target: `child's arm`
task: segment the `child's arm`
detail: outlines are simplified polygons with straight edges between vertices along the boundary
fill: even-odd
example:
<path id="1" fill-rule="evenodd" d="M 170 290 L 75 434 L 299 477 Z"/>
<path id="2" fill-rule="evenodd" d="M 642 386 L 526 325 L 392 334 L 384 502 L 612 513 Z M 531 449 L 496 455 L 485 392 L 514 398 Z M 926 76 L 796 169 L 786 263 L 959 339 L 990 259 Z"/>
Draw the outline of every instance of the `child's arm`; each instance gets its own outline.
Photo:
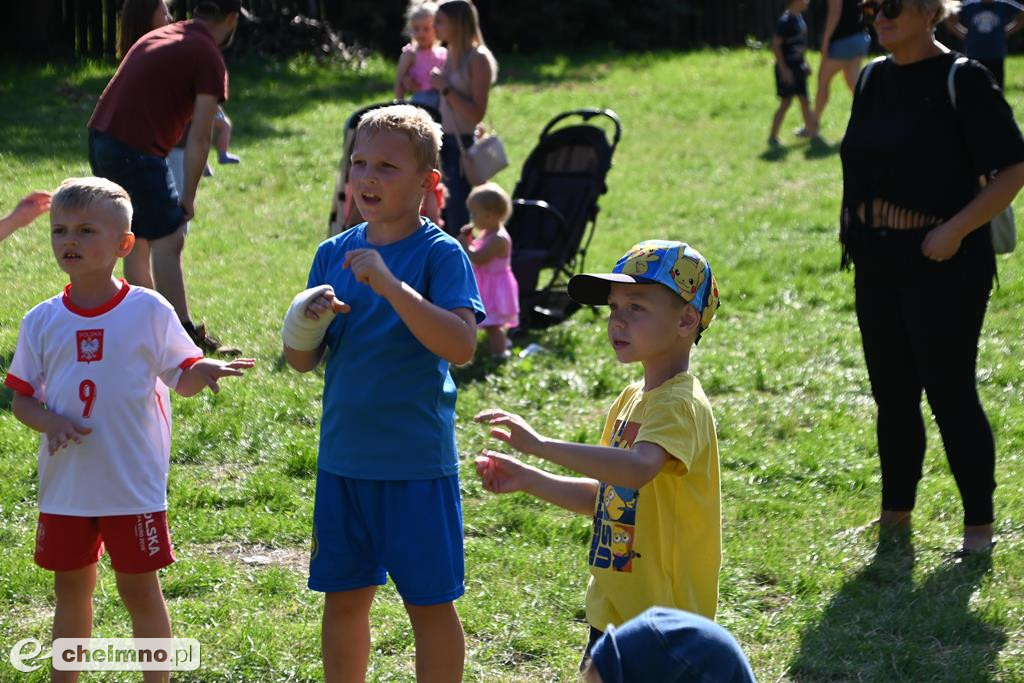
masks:
<path id="1" fill-rule="evenodd" d="M 324 338 L 327 328 L 337 313 L 346 313 L 351 309 L 348 305 L 336 298 L 333 289 L 328 285 L 322 285 L 299 293 L 294 299 L 285 317 L 282 331 L 283 343 L 283 353 L 286 361 L 294 369 L 300 372 L 309 372 L 317 366 L 325 350 Z"/>
<path id="2" fill-rule="evenodd" d="M 472 359 L 476 345 L 476 321 L 473 311 L 467 308 L 446 310 L 425 299 L 420 293 L 406 283 L 399 280 L 392 274 L 377 251 L 373 249 L 356 249 L 347 252 L 342 268 L 350 268 L 358 281 L 370 286 L 374 292 L 388 301 L 414 336 L 431 352 L 453 364 L 464 364 Z"/>
<path id="3" fill-rule="evenodd" d="M 965 40 L 967 33 L 967 28 L 959 22 L 959 15 L 951 15 L 944 20 L 944 25 L 950 32 L 961 40 Z"/>
<path id="4" fill-rule="evenodd" d="M 775 58 L 777 67 L 780 71 L 781 77 L 784 83 L 789 84 L 793 83 L 794 77 L 792 71 L 786 64 L 782 51 L 782 44 L 783 40 L 781 36 L 776 35 L 772 37 L 771 48 Z"/>
<path id="5" fill-rule="evenodd" d="M 48 210 L 50 206 L 50 192 L 35 192 L 23 198 L 8 215 L 0 219 L 0 241 L 11 235 L 15 230 L 28 225 L 37 217 Z"/>
<path id="6" fill-rule="evenodd" d="M 638 489 L 655 477 L 670 457 L 664 449 L 653 443 L 641 442 L 628 449 L 573 443 L 546 438 L 538 434 L 520 416 L 498 409 L 489 409 L 476 415 L 474 420 L 505 428 L 493 428 L 490 435 L 508 444 L 519 451 L 537 456 L 585 475 L 618 486 Z"/>
<path id="7" fill-rule="evenodd" d="M 46 409 L 37 399 L 15 392 L 12 403 L 12 412 L 17 419 L 30 428 L 46 435 L 49 452 L 51 456 L 58 450 L 67 446 L 69 442 L 81 443 L 81 436 L 91 433 L 91 428 L 83 427 L 69 419 Z"/>
<path id="8" fill-rule="evenodd" d="M 415 53 L 411 51 L 403 51 L 400 56 L 396 71 L 396 77 L 394 87 L 395 99 L 403 99 L 407 91 L 406 84 L 406 78 L 415 58 Z"/>
<path id="9" fill-rule="evenodd" d="M 222 378 L 232 376 L 243 376 L 243 370 L 252 368 L 256 360 L 249 358 L 242 358 L 227 362 L 204 358 L 195 363 L 182 373 L 175 388 L 176 393 L 185 397 L 195 396 L 207 386 L 215 393 L 219 392 L 218 381 Z"/>
<path id="10" fill-rule="evenodd" d="M 465 226 L 460 233 L 459 240 L 466 252 L 471 263 L 478 265 L 483 265 L 496 258 L 507 256 L 510 246 L 510 240 L 503 235 L 495 234 L 482 245 L 481 249 L 475 250 L 471 247 L 472 235 L 472 226 Z"/>
<path id="11" fill-rule="evenodd" d="M 596 496 L 599 490 L 599 482 L 593 479 L 587 478 L 558 476 L 528 465 L 515 458 L 489 450 L 476 459 L 476 468 L 485 489 L 493 493 L 500 494 L 521 491 L 576 513 L 589 516 L 593 514 Z"/>

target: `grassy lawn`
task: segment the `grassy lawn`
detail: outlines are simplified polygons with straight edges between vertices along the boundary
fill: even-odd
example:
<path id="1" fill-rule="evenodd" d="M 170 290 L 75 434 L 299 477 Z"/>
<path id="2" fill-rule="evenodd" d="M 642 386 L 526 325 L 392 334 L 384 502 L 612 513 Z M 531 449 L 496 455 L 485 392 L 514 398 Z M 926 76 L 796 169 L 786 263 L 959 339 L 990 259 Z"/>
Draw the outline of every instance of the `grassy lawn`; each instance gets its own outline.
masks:
<path id="1" fill-rule="evenodd" d="M 994 291 L 981 344 L 978 382 L 998 443 L 997 533 L 1001 539 L 990 565 L 951 565 L 943 557 L 959 543 L 961 507 L 934 425 L 920 492 L 912 558 L 876 556 L 874 538 L 859 529 L 875 515 L 880 493 L 871 400 L 853 310 L 852 275 L 838 271 L 837 221 L 841 174 L 836 147 L 815 154 L 788 133 L 800 123 L 795 107 L 783 129 L 788 155 L 762 158 L 775 100 L 768 51 L 736 50 L 673 55 L 575 55 L 505 61 L 490 111 L 514 162 L 497 179 L 510 190 L 544 123 L 562 110 L 585 106 L 611 107 L 625 126 L 588 264 L 602 270 L 642 238 L 683 239 L 696 245 L 714 264 L 724 304 L 692 362 L 716 410 L 722 455 L 724 552 L 718 620 L 739 638 L 761 681 L 1024 681 L 1024 369 L 1022 253 L 1000 259 L 1000 288 Z M 257 358 L 260 365 L 243 380 L 225 381 L 222 394 L 176 400 L 169 515 L 179 561 L 162 574 L 176 635 L 201 640 L 204 667 L 180 681 L 317 681 L 321 597 L 305 588 L 323 374 L 297 375 L 279 362 L 279 322 L 294 292 L 302 289 L 315 247 L 324 236 L 345 117 L 358 106 L 390 96 L 391 65 L 375 60 L 360 72 L 299 62 L 233 64 L 231 114 L 241 166 L 218 167 L 201 189 L 185 264 L 195 318 Z M 546 352 L 495 367 L 483 357 L 457 372 L 468 591 L 458 603 L 468 637 L 467 681 L 572 681 L 587 630 L 582 611 L 590 521 L 519 495 L 496 498 L 480 490 L 470 459 L 488 440 L 468 418 L 494 403 L 521 412 L 551 436 L 595 442 L 610 401 L 641 369 L 619 366 L 605 341 L 602 315 L 584 309 L 566 324 L 522 341 L 539 343 Z M 111 71 L 111 65 L 29 67 L 0 64 L 0 211 L 34 188 L 53 188 L 66 176 L 88 174 L 84 124 Z M 0 681 L 22 680 L 4 659 L 14 642 L 32 636 L 47 642 L 52 608 L 51 576 L 33 565 L 36 436 L 10 415 L 10 392 L 0 393 Z M 0 245 L 0 371 L 11 361 L 21 316 L 64 285 L 42 221 Z M 413 639 L 400 600 L 389 584 L 375 601 L 371 680 L 413 680 Z M 96 636 L 128 636 L 130 627 L 105 560 L 96 601 Z M 850 98 L 837 78 L 823 129 L 827 140 L 839 140 Z M 1024 115 L 1024 59 L 1007 62 L 1010 101 Z"/>

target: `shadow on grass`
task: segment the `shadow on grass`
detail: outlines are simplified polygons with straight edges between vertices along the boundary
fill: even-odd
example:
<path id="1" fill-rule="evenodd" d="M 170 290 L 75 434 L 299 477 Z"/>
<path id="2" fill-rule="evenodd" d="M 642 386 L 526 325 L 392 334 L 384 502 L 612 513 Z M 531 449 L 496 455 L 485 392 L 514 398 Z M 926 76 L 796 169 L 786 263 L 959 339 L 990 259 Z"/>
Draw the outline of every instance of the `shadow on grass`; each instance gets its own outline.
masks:
<path id="1" fill-rule="evenodd" d="M 968 609 L 970 599 L 992 567 L 990 556 L 969 558 L 961 563 L 948 562 L 937 568 L 916 587 L 913 580 L 914 553 L 912 545 L 881 547 L 871 563 L 843 585 L 818 621 L 803 633 L 799 653 L 789 666 L 789 673 L 796 681 L 849 680 L 865 681 L 934 680 L 993 681 L 996 658 L 1006 639 L 1005 632 L 982 620 Z"/>
<path id="2" fill-rule="evenodd" d="M 760 154 L 759 158 L 764 161 L 771 162 L 780 162 L 786 159 L 790 151 L 788 147 L 784 146 L 778 146 L 776 147 L 770 147 Z"/>
<path id="3" fill-rule="evenodd" d="M 835 155 L 839 153 L 841 146 L 841 139 L 833 143 L 829 143 L 823 140 L 819 139 L 810 141 L 804 151 L 804 156 L 806 160 L 811 160 L 827 158 Z"/>

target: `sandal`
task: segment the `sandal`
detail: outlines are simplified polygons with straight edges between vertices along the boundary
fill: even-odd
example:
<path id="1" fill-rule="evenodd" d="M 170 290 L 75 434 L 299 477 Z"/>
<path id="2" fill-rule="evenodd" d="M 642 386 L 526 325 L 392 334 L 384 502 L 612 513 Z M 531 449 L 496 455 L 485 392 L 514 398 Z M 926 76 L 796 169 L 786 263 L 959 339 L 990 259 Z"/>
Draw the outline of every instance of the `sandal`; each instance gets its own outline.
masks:
<path id="1" fill-rule="evenodd" d="M 221 355 L 231 357 L 236 357 L 241 355 L 241 349 L 224 345 L 218 338 L 207 333 L 205 323 L 202 323 L 197 326 L 185 328 L 196 345 L 205 353 L 213 355 Z"/>

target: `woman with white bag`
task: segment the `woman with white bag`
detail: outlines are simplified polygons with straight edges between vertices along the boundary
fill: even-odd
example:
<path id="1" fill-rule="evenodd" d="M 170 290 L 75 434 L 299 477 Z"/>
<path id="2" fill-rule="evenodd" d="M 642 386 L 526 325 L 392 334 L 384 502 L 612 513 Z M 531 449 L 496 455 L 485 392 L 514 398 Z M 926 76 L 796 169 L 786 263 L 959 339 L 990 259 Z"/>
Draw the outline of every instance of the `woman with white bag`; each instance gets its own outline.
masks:
<path id="1" fill-rule="evenodd" d="M 462 165 L 460 148 L 471 148 L 475 141 L 474 131 L 486 115 L 490 90 L 497 76 L 497 62 L 485 43 L 480 28 L 477 10 L 470 0 L 447 0 L 439 5 L 435 20 L 435 30 L 439 39 L 447 44 L 448 58 L 442 71 L 436 69 L 431 75 L 431 84 L 441 95 L 440 108 L 444 135 L 441 153 L 441 169 L 448 196 L 443 213 L 446 231 L 457 236 L 462 227 L 468 223 L 467 197 L 471 188 Z"/>

